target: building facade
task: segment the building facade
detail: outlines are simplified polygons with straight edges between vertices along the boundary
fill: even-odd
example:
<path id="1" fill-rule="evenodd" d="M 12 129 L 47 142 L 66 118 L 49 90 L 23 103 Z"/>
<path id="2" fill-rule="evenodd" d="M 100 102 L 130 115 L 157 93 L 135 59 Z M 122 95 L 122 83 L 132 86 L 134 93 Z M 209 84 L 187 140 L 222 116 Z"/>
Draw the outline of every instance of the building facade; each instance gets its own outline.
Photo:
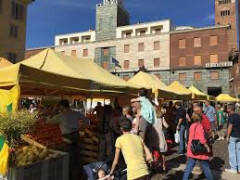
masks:
<path id="1" fill-rule="evenodd" d="M 1 21 L 0 30 L 0 57 L 3 57 L 9 60 L 13 63 L 24 59 L 25 49 L 26 30 L 27 12 L 27 5 L 35 0 L 0 0 L 0 23 Z"/>
<path id="2" fill-rule="evenodd" d="M 174 27 L 169 19 L 152 22 L 129 25 L 129 14 L 125 8 L 123 0 L 102 0 L 104 1 L 96 6 L 96 30 L 91 30 L 84 32 L 70 34 L 58 35 L 55 38 L 55 50 L 66 54 L 94 60 L 94 61 L 108 70 L 115 73 L 127 80 L 143 67 L 149 72 L 157 75 L 164 83 L 169 84 L 175 80 L 179 80 L 187 87 L 194 85 L 203 91 L 212 95 L 217 95 L 220 93 L 231 93 L 238 95 L 238 91 L 235 86 L 238 74 L 235 66 L 238 62 L 229 61 L 229 57 L 232 51 L 237 51 L 239 48 L 239 23 L 238 19 L 240 9 L 239 4 L 239 0 L 215 0 L 215 7 L 216 21 L 214 26 L 198 28 L 190 27 Z M 114 60 L 118 60 L 120 66 L 116 65 Z"/>
<path id="3" fill-rule="evenodd" d="M 170 33 L 170 21 L 168 20 L 161 21 L 152 23 L 140 24 L 125 26 L 117 28 L 116 34 L 116 38 L 113 40 L 96 41 L 96 32 L 91 30 L 91 31 L 82 33 L 78 33 L 65 36 L 56 36 L 55 43 L 56 44 L 55 49 L 68 55 L 75 55 L 81 58 L 89 58 L 94 59 L 97 63 L 101 65 L 105 68 L 111 71 L 115 71 L 115 65 L 111 61 L 112 57 L 118 60 L 122 68 L 117 68 L 116 71 L 124 73 L 137 71 L 140 67 L 145 66 L 151 69 L 162 70 L 166 70 L 170 68 Z M 161 29 L 162 33 L 158 33 L 154 28 L 157 27 L 165 29 Z M 73 37 L 79 41 L 72 41 Z M 88 36 L 88 41 L 83 40 Z M 59 45 L 63 42 L 67 42 L 63 45 Z M 141 31 L 141 35 L 139 31 Z"/>
<path id="4" fill-rule="evenodd" d="M 230 29 L 230 25 L 223 25 L 221 26 L 207 27 L 198 29 L 189 27 L 182 28 L 178 28 L 171 32 L 171 42 L 170 40 L 171 48 L 171 69 L 176 75 L 174 80 L 179 80 L 188 87 L 193 84 L 203 91 L 215 96 L 222 92 L 229 93 L 229 81 L 231 77 L 229 70 L 232 66 L 232 62 L 229 62 L 229 54 L 231 50 L 228 37 Z"/>

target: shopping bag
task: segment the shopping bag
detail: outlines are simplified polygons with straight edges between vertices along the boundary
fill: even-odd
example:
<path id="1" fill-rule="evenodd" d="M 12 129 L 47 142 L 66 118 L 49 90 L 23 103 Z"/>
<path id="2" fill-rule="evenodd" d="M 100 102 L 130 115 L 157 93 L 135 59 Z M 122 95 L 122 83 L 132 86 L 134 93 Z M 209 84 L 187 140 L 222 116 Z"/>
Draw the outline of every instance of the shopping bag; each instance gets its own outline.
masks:
<path id="1" fill-rule="evenodd" d="M 179 131 L 176 131 L 175 136 L 174 134 L 175 142 L 175 143 L 179 143 L 180 142 Z"/>

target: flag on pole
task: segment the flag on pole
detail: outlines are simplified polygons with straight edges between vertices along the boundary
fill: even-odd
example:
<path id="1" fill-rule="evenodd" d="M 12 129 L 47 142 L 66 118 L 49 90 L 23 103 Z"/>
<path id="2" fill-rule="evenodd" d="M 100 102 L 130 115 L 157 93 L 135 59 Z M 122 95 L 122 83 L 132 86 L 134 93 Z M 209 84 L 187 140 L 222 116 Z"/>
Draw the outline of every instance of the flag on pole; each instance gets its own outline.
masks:
<path id="1" fill-rule="evenodd" d="M 121 68 L 121 65 L 120 65 L 118 60 L 111 56 L 111 63 L 115 65 L 115 67 L 117 67 Z"/>
<path id="2" fill-rule="evenodd" d="M 8 90 L 0 89 L 0 114 L 5 114 L 13 112 L 17 112 L 16 111 L 18 107 L 18 104 L 20 96 L 20 89 L 19 85 L 15 85 L 11 90 Z"/>
<path id="3" fill-rule="evenodd" d="M 9 156 L 10 152 L 9 151 L 10 149 L 5 140 L 3 137 L 0 137 L 0 176 L 1 174 L 4 178 L 6 175 L 8 170 L 8 166 Z"/>

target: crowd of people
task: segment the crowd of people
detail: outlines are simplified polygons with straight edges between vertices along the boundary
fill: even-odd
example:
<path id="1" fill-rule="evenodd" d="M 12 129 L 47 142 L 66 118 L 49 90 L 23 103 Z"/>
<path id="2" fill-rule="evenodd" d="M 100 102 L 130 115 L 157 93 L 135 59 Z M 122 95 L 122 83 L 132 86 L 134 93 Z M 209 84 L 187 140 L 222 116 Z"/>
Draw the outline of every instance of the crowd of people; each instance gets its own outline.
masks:
<path id="1" fill-rule="evenodd" d="M 153 173 L 164 173 L 168 171 L 170 167 L 167 167 L 165 156 L 173 145 L 177 143 L 179 156 L 186 155 L 188 160 L 186 166 L 183 177 L 184 180 L 188 179 L 197 161 L 200 163 L 203 172 L 208 180 L 213 180 L 214 178 L 209 165 L 209 161 L 213 156 L 212 144 L 216 141 L 226 140 L 228 143 L 230 168 L 225 170 L 232 173 L 240 173 L 240 115 L 236 109 L 240 107 L 235 104 L 212 104 L 208 101 L 200 102 L 196 102 L 178 101 L 173 103 L 172 101 L 165 102 L 158 106 L 149 98 L 147 90 L 139 89 L 139 97 L 132 99 L 129 105 L 122 107 L 115 101 L 114 106 L 108 105 L 103 106 L 99 102 L 93 111 L 96 115 L 99 121 L 99 154 L 98 161 L 87 165 L 82 165 L 77 150 L 78 142 L 80 138 L 78 132 L 79 128 L 76 122 L 81 119 L 88 123 L 88 119 L 81 114 L 71 110 L 68 101 L 61 101 L 60 105 L 61 111 L 57 115 L 49 117 L 47 121 L 49 123 L 59 124 L 64 137 L 72 142 L 70 150 L 70 161 L 74 161 L 71 168 L 78 166 L 82 167 L 81 178 L 90 180 L 103 179 L 107 179 L 150 180 Z M 78 162 L 75 161 L 79 158 Z"/>

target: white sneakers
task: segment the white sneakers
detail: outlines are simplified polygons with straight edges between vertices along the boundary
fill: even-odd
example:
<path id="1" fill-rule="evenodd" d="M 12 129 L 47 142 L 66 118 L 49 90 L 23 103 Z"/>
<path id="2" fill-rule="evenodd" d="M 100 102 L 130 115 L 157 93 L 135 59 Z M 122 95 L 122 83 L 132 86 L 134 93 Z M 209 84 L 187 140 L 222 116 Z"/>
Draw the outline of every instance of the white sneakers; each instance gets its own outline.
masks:
<path id="1" fill-rule="evenodd" d="M 221 141 L 219 140 L 224 140 L 224 137 L 220 137 L 216 140 Z"/>
<path id="2" fill-rule="evenodd" d="M 239 172 L 237 170 L 231 169 L 225 169 L 225 172 L 237 174 Z"/>

